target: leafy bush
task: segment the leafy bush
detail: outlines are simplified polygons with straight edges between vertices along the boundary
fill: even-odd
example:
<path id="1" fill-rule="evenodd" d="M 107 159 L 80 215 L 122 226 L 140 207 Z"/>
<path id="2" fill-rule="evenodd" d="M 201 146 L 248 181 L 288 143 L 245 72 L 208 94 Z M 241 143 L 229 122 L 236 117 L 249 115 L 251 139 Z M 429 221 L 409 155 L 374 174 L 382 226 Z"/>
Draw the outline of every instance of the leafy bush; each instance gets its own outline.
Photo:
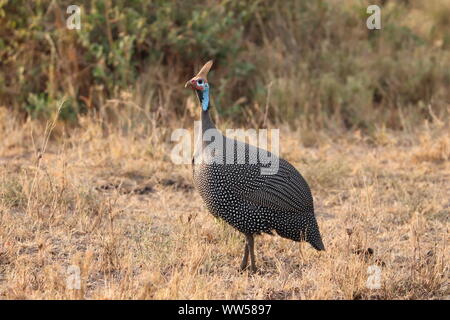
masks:
<path id="1" fill-rule="evenodd" d="M 67 30 L 66 25 L 68 1 L 0 1 L 0 105 L 37 117 L 47 118 L 54 110 L 55 102 L 64 96 L 71 98 L 64 108 L 63 118 L 75 120 L 79 114 L 102 109 L 112 99 L 121 99 L 125 95 L 140 107 L 160 117 L 161 123 L 167 123 L 185 114 L 187 93 L 182 86 L 206 60 L 213 58 L 216 63 L 211 76 L 214 104 L 223 116 L 236 122 L 260 119 L 267 104 L 271 121 L 287 121 L 293 124 L 300 120 L 314 127 L 338 126 L 370 129 L 379 122 L 393 128 L 402 128 L 405 122 L 419 121 L 428 116 L 428 105 L 433 104 L 433 110 L 441 115 L 448 112 L 450 76 L 450 1 L 379 1 L 382 11 L 382 30 L 370 31 L 366 27 L 368 1 L 277 0 L 243 1 L 132 1 L 77 1 L 81 9 L 81 30 Z"/>

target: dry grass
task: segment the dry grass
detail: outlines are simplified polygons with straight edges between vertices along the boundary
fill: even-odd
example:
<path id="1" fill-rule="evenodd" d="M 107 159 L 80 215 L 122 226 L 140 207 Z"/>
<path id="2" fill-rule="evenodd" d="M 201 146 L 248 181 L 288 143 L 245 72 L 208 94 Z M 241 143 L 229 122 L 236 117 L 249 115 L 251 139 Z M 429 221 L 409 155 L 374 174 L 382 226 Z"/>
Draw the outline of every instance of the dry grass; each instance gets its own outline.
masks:
<path id="1" fill-rule="evenodd" d="M 320 133 L 314 140 L 287 129 L 281 129 L 282 154 L 299 169 L 310 183 L 314 194 L 318 218 L 327 252 L 319 254 L 308 245 L 304 245 L 302 258 L 297 243 L 279 237 L 263 236 L 256 239 L 257 261 L 261 270 L 254 275 L 237 271 L 243 248 L 243 237 L 227 225 L 215 219 L 206 211 L 198 194 L 192 187 L 190 167 L 173 165 L 168 155 L 172 145 L 157 137 L 161 131 L 136 128 L 125 133 L 89 119 L 82 119 L 79 127 L 69 131 L 57 125 L 44 153 L 41 146 L 45 139 L 44 128 L 35 122 L 16 123 L 1 108 L 0 122 L 0 299 L 83 299 L 213 299 L 436 299 L 448 298 L 448 219 L 450 208 L 449 131 L 445 125 L 429 126 L 410 134 L 389 132 L 382 129 L 367 137 L 355 132 L 336 137 Z M 67 289 L 67 269 L 72 264 L 81 269 L 81 290 Z M 367 289 L 368 267 L 375 264 L 382 268 L 380 289 Z M 364 254 L 370 247 L 374 254 Z"/>

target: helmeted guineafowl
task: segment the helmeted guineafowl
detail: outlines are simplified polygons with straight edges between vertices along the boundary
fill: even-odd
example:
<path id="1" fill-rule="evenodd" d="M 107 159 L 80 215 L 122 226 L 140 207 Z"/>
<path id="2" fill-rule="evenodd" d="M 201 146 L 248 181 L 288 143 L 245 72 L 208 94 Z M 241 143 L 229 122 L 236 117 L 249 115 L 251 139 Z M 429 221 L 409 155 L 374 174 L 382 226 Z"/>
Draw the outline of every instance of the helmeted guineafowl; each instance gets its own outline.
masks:
<path id="1" fill-rule="evenodd" d="M 207 75 L 212 65 L 212 60 L 205 64 L 197 75 L 186 83 L 185 87 L 191 87 L 196 93 L 202 108 L 201 121 L 201 136 L 196 145 L 196 149 L 193 160 L 193 171 L 194 185 L 199 192 L 209 211 L 215 216 L 223 219 L 246 236 L 246 241 L 241 269 L 246 269 L 250 254 L 252 272 L 256 270 L 254 251 L 254 235 L 263 232 L 270 234 L 275 230 L 279 236 L 297 241 L 308 241 L 316 250 L 325 250 L 314 213 L 313 200 L 308 184 L 296 169 L 286 160 L 279 158 L 267 151 L 237 140 L 225 137 L 217 130 L 210 117 L 210 89 L 207 79 Z M 267 163 L 260 160 L 263 152 L 279 162 L 277 171 L 271 174 L 262 174 L 261 168 L 269 168 Z"/>

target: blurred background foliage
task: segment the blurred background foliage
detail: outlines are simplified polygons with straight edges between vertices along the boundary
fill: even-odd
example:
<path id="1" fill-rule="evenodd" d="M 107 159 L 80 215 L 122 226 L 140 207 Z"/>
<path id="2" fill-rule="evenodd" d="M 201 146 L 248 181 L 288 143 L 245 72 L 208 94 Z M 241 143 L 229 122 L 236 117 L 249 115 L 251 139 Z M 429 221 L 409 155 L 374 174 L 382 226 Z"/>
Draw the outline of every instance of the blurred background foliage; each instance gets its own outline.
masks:
<path id="1" fill-rule="evenodd" d="M 81 115 L 104 115 L 105 119 L 111 119 L 125 109 L 134 114 L 133 121 L 146 121 L 142 114 L 161 125 L 167 125 L 176 119 L 194 119 L 198 114 L 192 95 L 182 86 L 209 59 L 216 60 L 210 78 L 214 104 L 222 119 L 241 125 L 264 126 L 266 112 L 271 123 L 286 122 L 293 126 L 301 125 L 313 128 L 357 128 L 370 131 L 375 125 L 396 129 L 405 129 L 433 116 L 448 117 L 450 97 L 450 0 L 395 0 L 375 1 L 351 0 L 345 1 L 297 0 L 215 1 L 211 0 L 185 1 L 132 0 L 52 1 L 0 0 L 0 106 L 29 117 L 46 119 L 54 113 L 60 98 L 67 97 L 61 116 L 65 120 L 75 124 Z M 74 3 L 81 7 L 81 30 L 67 30 L 66 25 L 66 7 Z M 382 30 L 368 30 L 366 26 L 368 4 L 377 4 L 381 7 Z"/>

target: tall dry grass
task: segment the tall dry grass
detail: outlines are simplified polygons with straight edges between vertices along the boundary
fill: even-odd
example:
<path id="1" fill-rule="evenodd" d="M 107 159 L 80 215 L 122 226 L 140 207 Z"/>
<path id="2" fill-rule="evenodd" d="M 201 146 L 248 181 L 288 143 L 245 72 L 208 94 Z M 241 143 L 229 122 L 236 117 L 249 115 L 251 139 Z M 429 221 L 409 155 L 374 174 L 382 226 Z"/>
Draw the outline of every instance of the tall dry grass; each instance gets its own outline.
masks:
<path id="1" fill-rule="evenodd" d="M 0 178 L 0 297 L 6 299 L 268 299 L 442 299 L 448 297 L 449 264 L 448 237 L 449 196 L 448 179 L 450 175 L 448 119 L 439 119 L 439 125 L 425 124 L 412 133 L 400 133 L 380 128 L 371 137 L 354 130 L 336 137 L 323 131 L 313 139 L 299 131 L 294 131 L 285 126 L 281 128 L 281 153 L 302 172 L 312 188 L 317 216 L 327 251 L 321 254 L 304 244 L 301 254 L 297 243 L 282 238 L 265 235 L 255 239 L 259 273 L 253 274 L 237 270 L 243 247 L 243 237 L 228 225 L 210 215 L 192 186 L 190 166 L 172 164 L 168 156 L 173 145 L 162 134 L 148 135 L 144 126 L 125 131 L 121 126 L 107 126 L 103 120 L 82 117 L 78 128 L 68 130 L 56 125 L 46 148 L 41 148 L 48 136 L 48 129 L 38 121 L 29 121 L 24 125 L 1 108 Z M 70 267 L 80 268 L 81 289 L 72 289 L 67 285 Z M 373 267 L 380 269 L 380 289 L 372 289 L 366 285 Z"/>

